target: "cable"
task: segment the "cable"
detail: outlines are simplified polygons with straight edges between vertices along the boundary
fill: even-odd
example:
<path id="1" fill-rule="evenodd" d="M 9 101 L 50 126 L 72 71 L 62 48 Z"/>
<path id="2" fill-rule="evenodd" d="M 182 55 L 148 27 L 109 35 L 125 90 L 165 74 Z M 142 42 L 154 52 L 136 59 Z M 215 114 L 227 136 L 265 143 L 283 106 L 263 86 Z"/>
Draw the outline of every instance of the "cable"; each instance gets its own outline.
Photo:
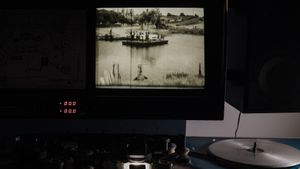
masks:
<path id="1" fill-rule="evenodd" d="M 240 120 L 242 112 L 240 110 L 239 114 L 236 128 L 234 137 L 236 140 L 237 134 L 237 133 L 239 129 Z"/>

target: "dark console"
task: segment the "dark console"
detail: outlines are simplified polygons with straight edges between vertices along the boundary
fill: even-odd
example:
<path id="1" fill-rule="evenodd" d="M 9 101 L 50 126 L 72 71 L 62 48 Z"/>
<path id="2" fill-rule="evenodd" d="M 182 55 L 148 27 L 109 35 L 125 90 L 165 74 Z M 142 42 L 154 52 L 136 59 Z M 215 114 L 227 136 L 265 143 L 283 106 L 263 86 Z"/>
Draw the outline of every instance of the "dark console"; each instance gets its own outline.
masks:
<path id="1" fill-rule="evenodd" d="M 0 168 L 11 169 L 251 169 L 282 168 L 282 164 L 288 166 L 283 168 L 297 169 L 300 167 L 299 156 L 300 154 L 299 139 L 273 139 L 267 140 L 261 139 L 233 139 L 215 138 L 185 137 L 182 135 L 173 136 L 167 135 L 155 135 L 101 134 L 68 134 L 50 134 L 12 135 L 0 138 Z M 220 153 L 222 157 L 218 157 L 214 154 L 223 150 L 227 151 Z M 213 148 L 222 144 L 223 148 L 219 148 L 214 152 Z M 256 143 L 254 147 L 246 142 L 253 141 Z M 186 140 L 186 145 L 182 145 L 183 140 Z M 239 160 L 227 160 L 234 158 Z M 247 164 L 247 160 L 252 162 Z M 268 160 L 268 164 L 263 162 Z M 291 156 L 292 152 L 295 155 Z"/>
<path id="2" fill-rule="evenodd" d="M 184 147 L 182 144 L 185 136 L 133 135 L 117 134 L 119 135 L 99 134 L 34 134 L 30 135 L 10 136 L 0 138 L 0 145 L 2 150 L 0 156 L 0 168 L 13 169 L 158 169 L 181 168 L 193 168 L 188 155 L 189 149 Z"/>

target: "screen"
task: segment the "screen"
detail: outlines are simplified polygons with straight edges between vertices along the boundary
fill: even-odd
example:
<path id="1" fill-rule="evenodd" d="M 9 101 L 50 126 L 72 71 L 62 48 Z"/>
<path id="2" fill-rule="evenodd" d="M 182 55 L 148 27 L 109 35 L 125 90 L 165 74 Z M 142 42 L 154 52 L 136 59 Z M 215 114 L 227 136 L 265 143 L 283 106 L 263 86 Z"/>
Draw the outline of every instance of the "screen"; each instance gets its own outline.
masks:
<path id="1" fill-rule="evenodd" d="M 192 88 L 205 88 L 205 81 L 204 22 L 204 8 L 186 8 L 181 7 L 171 8 L 149 8 L 143 7 L 133 8 L 128 7 L 124 8 L 97 8 L 96 13 L 96 61 L 95 78 L 96 88 L 161 88 L 165 89 Z"/>

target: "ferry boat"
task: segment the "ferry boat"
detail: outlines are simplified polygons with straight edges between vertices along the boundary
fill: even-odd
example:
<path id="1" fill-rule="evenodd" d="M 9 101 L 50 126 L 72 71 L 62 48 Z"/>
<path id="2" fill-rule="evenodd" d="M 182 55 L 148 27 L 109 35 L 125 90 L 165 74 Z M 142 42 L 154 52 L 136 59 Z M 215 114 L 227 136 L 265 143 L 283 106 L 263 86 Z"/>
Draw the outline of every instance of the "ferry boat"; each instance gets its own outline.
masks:
<path id="1" fill-rule="evenodd" d="M 123 41 L 122 44 L 125 45 L 129 46 L 142 47 L 147 47 L 161 45 L 168 44 L 168 40 L 146 40 L 148 41 L 144 40 L 146 41 L 134 40 L 126 40 L 128 41 Z"/>
<path id="2" fill-rule="evenodd" d="M 161 34 L 160 36 L 157 34 L 151 34 L 150 32 L 146 31 L 141 31 L 137 32 L 131 32 L 130 36 L 130 40 L 123 41 L 122 44 L 124 45 L 138 47 L 147 47 L 161 45 L 168 44 L 168 40 L 164 40 L 164 38 Z"/>

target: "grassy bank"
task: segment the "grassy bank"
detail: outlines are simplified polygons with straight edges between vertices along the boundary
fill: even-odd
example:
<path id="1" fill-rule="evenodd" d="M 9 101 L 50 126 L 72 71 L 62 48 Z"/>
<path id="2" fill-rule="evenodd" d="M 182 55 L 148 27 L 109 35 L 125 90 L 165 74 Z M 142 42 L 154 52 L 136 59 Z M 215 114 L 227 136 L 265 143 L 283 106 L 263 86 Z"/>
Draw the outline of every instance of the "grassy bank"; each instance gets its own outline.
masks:
<path id="1" fill-rule="evenodd" d="M 204 30 L 202 29 L 191 29 L 180 27 L 171 27 L 173 28 L 168 28 L 169 33 L 174 34 L 176 33 L 185 34 L 202 35 L 204 35 Z"/>
<path id="2" fill-rule="evenodd" d="M 192 18 L 190 19 L 189 19 L 176 23 L 176 26 L 183 26 L 190 25 L 199 24 L 203 22 L 201 18 Z"/>

